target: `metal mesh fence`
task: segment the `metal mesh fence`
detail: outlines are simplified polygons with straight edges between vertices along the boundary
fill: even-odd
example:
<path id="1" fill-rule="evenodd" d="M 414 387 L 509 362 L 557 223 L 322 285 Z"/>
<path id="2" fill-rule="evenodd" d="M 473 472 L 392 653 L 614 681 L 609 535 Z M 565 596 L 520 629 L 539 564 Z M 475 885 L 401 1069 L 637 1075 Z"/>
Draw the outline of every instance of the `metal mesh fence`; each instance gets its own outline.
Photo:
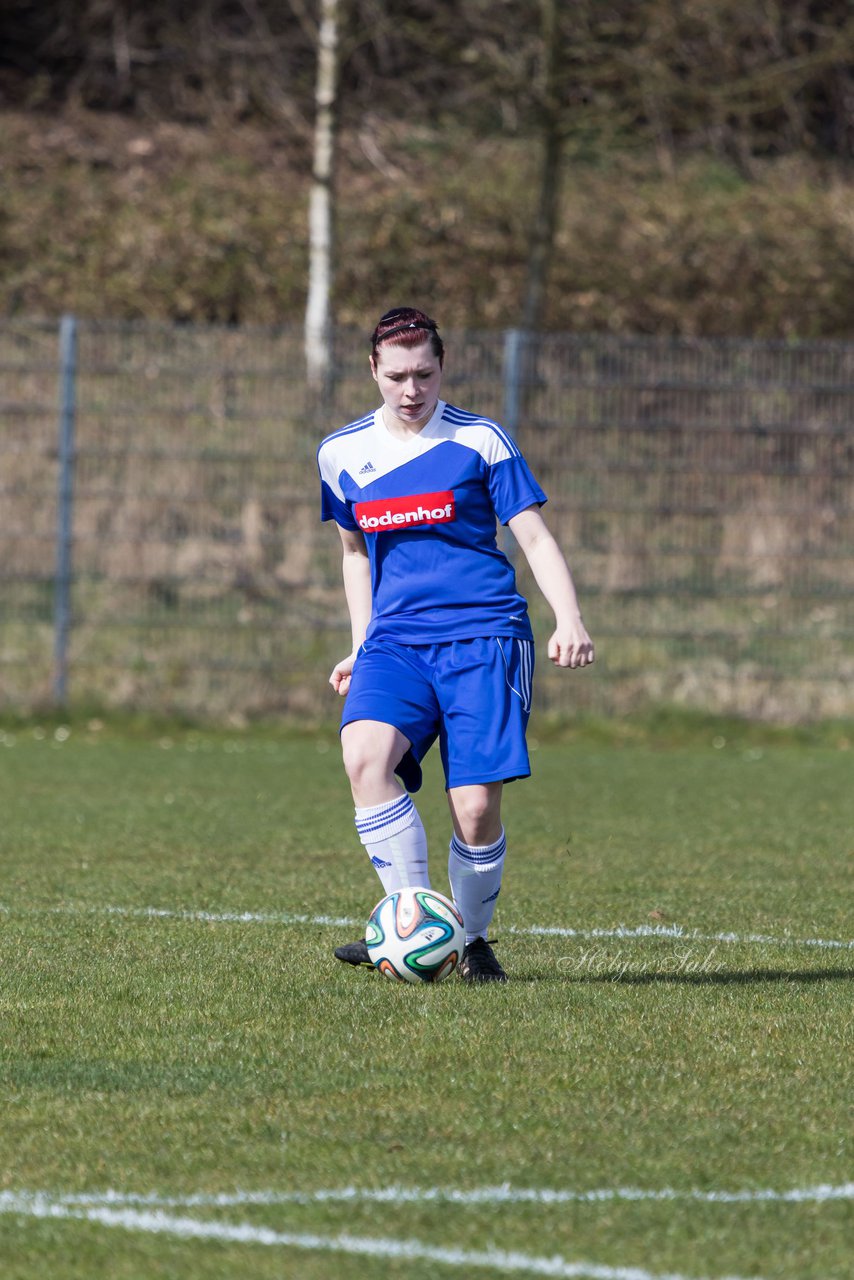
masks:
<path id="1" fill-rule="evenodd" d="M 216 717 L 283 713 L 334 716 L 338 703 L 326 688 L 327 672 L 349 645 L 337 537 L 319 524 L 315 451 L 322 436 L 376 403 L 363 334 L 339 332 L 331 402 L 320 416 L 305 388 L 301 331 L 80 323 L 63 384 L 57 325 L 6 321 L 0 331 L 0 702 L 17 710 L 42 706 L 62 691 L 76 704 L 137 706 Z M 599 658 L 589 673 L 554 672 L 539 663 L 540 708 L 562 714 L 581 708 L 613 713 L 659 701 L 788 721 L 854 713 L 854 344 L 684 341 L 557 335 L 527 341 L 519 334 L 446 334 L 449 356 L 443 395 L 503 421 L 514 433 L 551 500 L 545 515 L 570 559 Z M 522 560 L 517 566 L 541 642 L 548 636 L 548 614 Z M 63 454 L 63 399 L 75 436 Z"/>

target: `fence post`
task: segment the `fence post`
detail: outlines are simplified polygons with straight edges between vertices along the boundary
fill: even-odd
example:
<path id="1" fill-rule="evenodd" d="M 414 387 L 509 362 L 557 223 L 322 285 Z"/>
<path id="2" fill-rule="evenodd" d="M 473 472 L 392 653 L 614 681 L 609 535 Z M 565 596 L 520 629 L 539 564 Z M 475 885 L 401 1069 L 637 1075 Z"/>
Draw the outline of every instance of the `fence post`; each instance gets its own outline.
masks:
<path id="1" fill-rule="evenodd" d="M 503 363 L 504 367 L 504 399 L 502 424 L 513 438 L 517 438 L 521 414 L 523 373 L 527 335 L 525 331 L 517 329 L 505 330 Z M 502 533 L 503 549 L 509 560 L 514 562 L 518 547 L 515 539 L 509 528 L 503 528 Z"/>
<path id="2" fill-rule="evenodd" d="M 59 359 L 60 371 L 59 394 L 58 492 L 56 561 L 54 604 L 54 671 L 53 694 L 57 707 L 66 706 L 68 691 L 68 650 L 71 625 L 71 610 L 74 474 L 77 357 L 77 321 L 75 316 L 66 313 L 61 319 L 59 334 Z"/>
<path id="3" fill-rule="evenodd" d="M 515 439 L 519 427 L 523 363 L 526 333 L 518 328 L 505 331 L 504 342 L 504 403 L 502 424 Z"/>

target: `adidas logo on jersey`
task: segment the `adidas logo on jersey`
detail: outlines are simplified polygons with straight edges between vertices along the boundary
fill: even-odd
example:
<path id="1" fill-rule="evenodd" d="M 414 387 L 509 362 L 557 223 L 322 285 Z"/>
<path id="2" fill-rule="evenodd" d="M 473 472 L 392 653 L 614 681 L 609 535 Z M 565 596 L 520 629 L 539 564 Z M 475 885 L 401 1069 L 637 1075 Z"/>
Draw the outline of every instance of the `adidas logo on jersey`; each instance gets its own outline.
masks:
<path id="1" fill-rule="evenodd" d="M 368 461 L 360 470 L 358 474 L 361 475 L 373 473 L 377 470 L 376 469 L 371 461 Z"/>
<path id="2" fill-rule="evenodd" d="M 355 503 L 354 514 L 360 529 L 368 532 L 404 526 L 409 527 L 450 522 L 455 521 L 455 500 L 453 491 L 443 491 L 433 493 L 413 495 Z"/>

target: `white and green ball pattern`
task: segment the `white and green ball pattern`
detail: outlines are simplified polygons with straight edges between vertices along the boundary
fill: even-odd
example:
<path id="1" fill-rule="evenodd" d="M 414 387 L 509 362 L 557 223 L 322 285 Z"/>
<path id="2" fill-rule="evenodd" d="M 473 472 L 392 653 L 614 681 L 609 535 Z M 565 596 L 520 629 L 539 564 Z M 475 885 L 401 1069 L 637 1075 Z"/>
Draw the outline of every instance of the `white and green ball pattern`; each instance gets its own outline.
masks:
<path id="1" fill-rule="evenodd" d="M 374 908 L 367 922 L 365 938 L 371 960 L 375 967 L 387 977 L 411 983 L 435 982 L 444 979 L 454 972 L 462 956 L 465 940 L 464 921 L 452 901 L 437 891 L 422 887 L 410 887 L 397 890 L 384 897 Z"/>

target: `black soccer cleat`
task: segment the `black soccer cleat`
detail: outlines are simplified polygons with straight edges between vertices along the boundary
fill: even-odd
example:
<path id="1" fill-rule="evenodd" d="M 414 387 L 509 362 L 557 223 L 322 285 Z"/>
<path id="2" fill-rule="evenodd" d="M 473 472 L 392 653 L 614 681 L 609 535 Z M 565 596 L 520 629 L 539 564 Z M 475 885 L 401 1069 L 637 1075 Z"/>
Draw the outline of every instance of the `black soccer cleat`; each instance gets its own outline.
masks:
<path id="1" fill-rule="evenodd" d="M 490 942 L 483 938 L 478 937 L 466 945 L 459 966 L 459 972 L 463 980 L 469 983 L 507 982 L 507 976 L 492 949 Z"/>
<path id="2" fill-rule="evenodd" d="M 365 940 L 361 939 L 354 942 L 340 945 L 335 949 L 334 954 L 337 959 L 345 963 L 355 966 L 365 965 L 373 967 Z"/>

